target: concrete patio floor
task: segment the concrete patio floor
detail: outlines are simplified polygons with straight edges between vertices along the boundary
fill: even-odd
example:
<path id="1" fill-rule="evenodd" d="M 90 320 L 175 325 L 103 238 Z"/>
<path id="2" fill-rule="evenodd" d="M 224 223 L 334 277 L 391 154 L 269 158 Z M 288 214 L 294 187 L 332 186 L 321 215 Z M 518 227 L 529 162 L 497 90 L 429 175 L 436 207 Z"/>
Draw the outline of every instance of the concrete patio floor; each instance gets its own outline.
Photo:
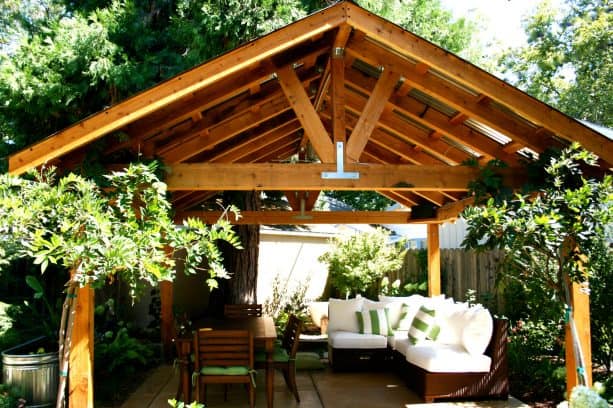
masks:
<path id="1" fill-rule="evenodd" d="M 507 407 L 516 408 L 528 406 L 513 398 L 506 401 L 491 401 L 424 404 L 395 374 L 382 372 L 370 373 L 335 373 L 327 369 L 324 370 L 302 371 L 297 372 L 297 382 L 301 400 L 298 404 L 286 387 L 281 374 L 277 373 L 275 377 L 274 398 L 275 408 L 356 408 L 360 407 L 377 408 L 394 408 L 409 407 L 413 408 L 434 407 L 438 408 L 453 407 L 483 407 L 500 408 Z M 121 408 L 168 408 L 168 399 L 173 398 L 178 387 L 178 372 L 170 365 L 162 365 L 153 371 L 146 381 L 127 399 Z M 228 400 L 224 401 L 223 386 L 210 387 L 207 397 L 207 408 L 243 408 L 248 406 L 247 392 L 241 385 L 232 385 L 228 392 Z M 264 373 L 257 375 L 257 392 L 256 407 L 266 407 Z"/>

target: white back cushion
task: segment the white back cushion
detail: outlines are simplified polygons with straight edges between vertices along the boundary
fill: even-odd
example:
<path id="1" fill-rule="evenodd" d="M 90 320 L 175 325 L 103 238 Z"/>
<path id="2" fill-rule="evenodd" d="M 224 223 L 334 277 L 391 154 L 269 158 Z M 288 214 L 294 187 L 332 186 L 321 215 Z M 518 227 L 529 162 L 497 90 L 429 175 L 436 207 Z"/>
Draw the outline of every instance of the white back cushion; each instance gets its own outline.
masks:
<path id="1" fill-rule="evenodd" d="M 410 326 L 414 316 L 419 308 L 425 301 L 426 298 L 420 295 L 413 295 L 405 297 L 398 297 L 379 295 L 379 300 L 388 310 L 388 316 L 390 325 L 393 329 L 408 330 Z"/>
<path id="2" fill-rule="evenodd" d="M 361 311 L 364 299 L 365 298 L 360 297 L 358 298 L 350 299 L 346 300 L 330 298 L 329 301 L 329 310 L 328 317 L 329 315 L 328 332 L 339 331 L 358 332 L 359 330 L 358 323 L 355 312 Z"/>
<path id="3" fill-rule="evenodd" d="M 476 355 L 484 353 L 490 341 L 493 331 L 493 320 L 489 311 L 479 306 L 470 308 L 470 309 L 467 321 L 462 332 L 462 344 L 467 351 L 472 355 Z"/>

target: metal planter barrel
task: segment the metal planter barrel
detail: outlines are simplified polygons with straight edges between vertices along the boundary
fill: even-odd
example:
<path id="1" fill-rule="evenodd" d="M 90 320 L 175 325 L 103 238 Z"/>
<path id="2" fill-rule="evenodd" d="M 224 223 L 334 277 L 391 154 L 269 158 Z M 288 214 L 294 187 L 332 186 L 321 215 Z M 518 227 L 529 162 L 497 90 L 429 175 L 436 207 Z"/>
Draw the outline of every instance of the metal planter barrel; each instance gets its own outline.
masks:
<path id="1" fill-rule="evenodd" d="M 2 382 L 19 388 L 26 401 L 26 406 L 32 408 L 55 406 L 59 381 L 59 364 L 58 351 L 35 354 L 28 354 L 49 340 L 45 337 L 40 337 L 1 352 L 2 360 L 2 370 L 3 378 Z"/>

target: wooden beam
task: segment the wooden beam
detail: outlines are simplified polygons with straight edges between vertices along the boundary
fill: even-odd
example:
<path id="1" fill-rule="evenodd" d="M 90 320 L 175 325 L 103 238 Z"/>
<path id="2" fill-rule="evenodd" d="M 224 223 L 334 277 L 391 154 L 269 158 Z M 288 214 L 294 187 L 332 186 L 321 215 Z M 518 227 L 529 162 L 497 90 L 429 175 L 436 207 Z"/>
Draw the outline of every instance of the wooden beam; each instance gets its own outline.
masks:
<path id="1" fill-rule="evenodd" d="M 327 163 L 331 163 L 335 161 L 335 153 L 333 144 L 306 92 L 292 67 L 288 66 L 277 68 L 277 74 L 279 82 L 292 109 L 293 109 L 312 145 L 322 162 Z"/>
<path id="2" fill-rule="evenodd" d="M 377 190 L 377 193 L 408 208 L 410 208 L 413 206 L 418 204 L 417 202 L 395 191 L 381 191 Z"/>
<path id="3" fill-rule="evenodd" d="M 468 154 L 441 140 L 432 140 L 427 131 L 416 127 L 406 120 L 402 118 L 394 112 L 386 110 L 381 114 L 378 126 L 392 134 L 400 138 L 418 146 L 444 163 L 456 165 L 469 158 Z M 359 115 L 362 112 L 365 102 L 363 97 L 354 91 L 346 93 L 347 107 L 348 110 Z"/>
<path id="4" fill-rule="evenodd" d="M 245 68 L 332 29 L 347 21 L 345 5 L 336 5 L 322 10 L 294 23 L 279 29 L 268 35 L 248 43 L 236 49 L 226 53 L 204 64 L 190 70 L 84 120 L 52 136 L 9 157 L 9 169 L 12 174 L 20 174 L 31 168 L 35 167 L 124 126 L 156 110 Z"/>
<path id="5" fill-rule="evenodd" d="M 341 55 L 333 55 L 331 59 L 332 101 L 332 118 L 333 138 L 334 142 L 342 142 L 345 146 L 346 140 L 345 107 L 345 81 L 344 77 L 345 71 L 345 66 L 342 53 Z"/>
<path id="6" fill-rule="evenodd" d="M 572 283 L 570 287 L 572 315 L 577 331 L 579 346 L 583 355 L 584 369 L 587 376 L 588 387 L 592 385 L 591 337 L 590 332 L 590 319 L 589 296 L 579 283 Z M 569 324 L 565 324 L 565 359 L 567 378 L 567 394 L 569 395 L 574 387 L 580 384 L 578 369 L 571 331 Z"/>
<path id="7" fill-rule="evenodd" d="M 471 93 L 431 73 L 422 74 L 416 73 L 416 65 L 400 57 L 384 51 L 378 46 L 368 41 L 357 43 L 352 41 L 347 48 L 347 52 L 355 52 L 357 56 L 374 65 L 386 62 L 392 65 L 404 75 L 406 81 L 411 83 L 415 88 L 440 100 L 454 109 L 465 113 L 470 117 L 502 133 L 515 140 L 520 141 L 526 146 L 536 151 L 542 151 L 552 144 L 552 140 L 536 134 L 536 129 L 517 119 L 512 117 L 500 110 L 478 102 L 478 96 Z"/>
<path id="8" fill-rule="evenodd" d="M 348 141 L 346 153 L 349 160 L 358 161 L 359 157 L 384 110 L 385 106 L 400 78 L 401 75 L 386 67 L 379 78 L 368 100 Z"/>
<path id="9" fill-rule="evenodd" d="M 370 164 L 347 164 L 346 170 L 360 173 L 358 180 L 338 179 L 322 179 L 321 172 L 337 170 L 333 164 L 220 164 L 198 163 L 181 163 L 168 165 L 169 173 L 166 180 L 169 191 L 182 190 L 349 190 L 387 190 L 410 191 L 466 191 L 469 182 L 478 177 L 479 170 L 471 167 L 463 166 L 374 165 Z M 507 185 L 515 185 L 514 180 L 517 174 L 523 174 L 522 169 L 508 168 L 505 172 Z"/>
<path id="10" fill-rule="evenodd" d="M 451 203 L 445 205 L 438 209 L 436 218 L 442 223 L 456 220 L 461 212 L 468 206 L 474 205 L 475 200 L 474 197 L 470 197 Z"/>
<path id="11" fill-rule="evenodd" d="M 417 123 L 432 129 L 439 135 L 443 135 L 452 140 L 466 146 L 471 149 L 485 156 L 489 159 L 496 157 L 510 165 L 517 165 L 519 157 L 508 153 L 499 143 L 469 127 L 463 124 L 454 125 L 450 123 L 449 117 L 435 109 L 428 108 L 427 105 L 409 96 L 392 96 L 388 102 L 392 110 L 396 110 L 401 112 Z M 370 93 L 374 86 L 375 82 L 374 78 L 369 78 L 352 70 L 346 73 L 346 79 L 349 84 L 359 90 L 366 93 Z"/>
<path id="12" fill-rule="evenodd" d="M 424 153 L 415 149 L 413 144 L 408 143 L 404 140 L 402 140 L 379 128 L 375 128 L 372 133 L 367 148 L 370 144 L 374 144 L 383 148 L 413 164 L 438 165 L 447 163 L 432 156 Z M 350 111 L 346 118 L 346 124 L 348 129 L 352 130 L 357 122 L 357 115 Z M 323 117 L 330 118 L 329 112 L 325 111 L 321 113 Z M 393 161 L 386 161 L 385 162 L 390 163 Z"/>
<path id="13" fill-rule="evenodd" d="M 302 213 L 299 211 L 240 211 L 241 218 L 236 220 L 233 214 L 229 214 L 228 219 L 232 224 L 287 225 L 320 224 L 406 224 L 411 222 L 411 211 L 389 211 L 385 212 L 369 211 L 350 211 L 346 212 L 338 211 L 306 211 Z M 222 214 L 221 212 L 211 211 L 188 211 L 184 212 L 177 212 L 175 219 L 175 223 L 179 223 L 188 218 L 199 218 L 211 224 L 217 221 Z"/>
<path id="14" fill-rule="evenodd" d="M 226 162 L 226 163 L 238 161 L 242 158 L 264 147 L 275 143 L 296 132 L 300 129 L 300 125 L 297 119 L 293 119 L 278 127 L 273 128 L 255 136 L 251 137 L 247 141 L 242 141 L 236 145 L 221 152 L 209 160 L 211 162 Z"/>
<path id="15" fill-rule="evenodd" d="M 174 331 L 173 300 L 173 282 L 167 281 L 159 282 L 160 300 L 161 305 L 160 316 L 160 321 L 161 339 L 163 350 L 163 354 L 166 360 L 169 361 L 173 353 L 173 339 L 176 335 Z"/>
<path id="16" fill-rule="evenodd" d="M 93 388 L 94 338 L 94 293 L 92 288 L 88 285 L 77 290 L 74 323 L 70 347 L 69 366 L 69 385 L 68 398 L 70 407 L 75 407 L 94 408 Z"/>
<path id="17" fill-rule="evenodd" d="M 158 149 L 158 154 L 166 163 L 177 163 L 188 159 L 203 151 L 211 148 L 215 145 L 231 138 L 246 130 L 283 113 L 290 109 L 283 95 L 265 103 L 258 112 L 249 111 L 228 121 L 221 122 L 211 127 L 198 127 L 183 137 L 181 143 L 173 143 L 171 147 Z"/>
<path id="18" fill-rule="evenodd" d="M 428 294 L 430 297 L 440 295 L 441 293 L 441 267 L 439 233 L 439 224 L 428 224 L 427 229 L 427 240 L 428 262 Z"/>
<path id="19" fill-rule="evenodd" d="M 587 149 L 595 153 L 609 164 L 613 164 L 613 142 L 579 122 L 497 78 L 493 75 L 473 65 L 451 53 L 353 4 L 346 4 L 347 12 L 347 22 L 357 30 L 363 31 L 376 40 L 401 53 L 412 57 L 438 70 L 464 85 L 474 89 L 480 94 L 484 94 L 494 100 L 509 108 L 538 126 L 543 126 L 567 140 L 579 142 Z"/>

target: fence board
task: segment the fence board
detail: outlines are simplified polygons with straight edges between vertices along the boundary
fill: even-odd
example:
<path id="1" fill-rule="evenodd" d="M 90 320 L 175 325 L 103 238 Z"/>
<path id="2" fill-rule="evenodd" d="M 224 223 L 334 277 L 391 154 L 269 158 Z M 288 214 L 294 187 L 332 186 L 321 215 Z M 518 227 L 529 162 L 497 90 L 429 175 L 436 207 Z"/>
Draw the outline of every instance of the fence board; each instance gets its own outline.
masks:
<path id="1" fill-rule="evenodd" d="M 476 291 L 477 300 L 482 301 L 489 298 L 493 300 L 492 306 L 501 312 L 502 300 L 497 296 L 496 283 L 496 276 L 501 253 L 497 251 L 482 252 L 478 253 L 472 250 L 454 249 L 441 249 L 441 268 L 442 278 L 441 289 L 444 294 L 459 301 L 466 301 L 466 291 L 471 289 Z M 408 250 L 404 264 L 400 270 L 389 277 L 392 283 L 395 279 L 400 279 L 402 283 L 424 281 L 426 271 L 420 271 L 417 259 L 421 250 Z"/>

